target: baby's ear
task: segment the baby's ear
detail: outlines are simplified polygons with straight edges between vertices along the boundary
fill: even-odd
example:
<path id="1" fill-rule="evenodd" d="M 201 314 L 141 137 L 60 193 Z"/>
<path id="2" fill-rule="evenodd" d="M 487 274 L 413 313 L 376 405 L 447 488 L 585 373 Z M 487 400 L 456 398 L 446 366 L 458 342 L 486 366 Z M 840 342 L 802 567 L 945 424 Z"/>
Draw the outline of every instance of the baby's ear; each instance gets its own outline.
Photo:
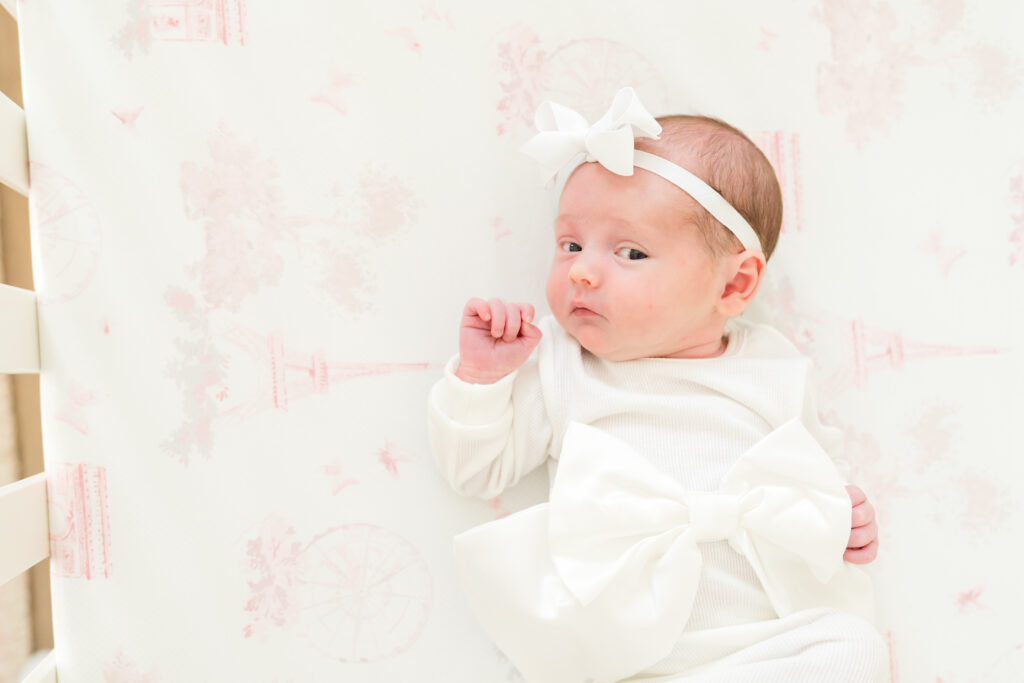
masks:
<path id="1" fill-rule="evenodd" d="M 740 253 L 727 257 L 724 266 L 725 285 L 717 305 L 719 312 L 728 317 L 739 315 L 750 303 L 758 288 L 764 272 L 765 260 L 763 253 L 759 251 L 747 250 Z"/>

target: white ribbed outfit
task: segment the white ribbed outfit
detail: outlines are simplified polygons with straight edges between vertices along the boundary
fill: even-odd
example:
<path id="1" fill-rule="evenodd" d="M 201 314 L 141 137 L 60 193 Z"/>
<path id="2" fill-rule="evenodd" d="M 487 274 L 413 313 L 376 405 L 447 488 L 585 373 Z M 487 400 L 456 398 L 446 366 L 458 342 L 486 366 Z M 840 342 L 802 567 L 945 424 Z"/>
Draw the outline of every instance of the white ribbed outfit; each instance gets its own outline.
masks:
<path id="1" fill-rule="evenodd" d="M 602 360 L 584 349 L 549 315 L 536 322 L 544 336 L 524 366 L 493 384 L 471 384 L 455 377 L 458 355 L 452 357 L 428 398 L 428 429 L 432 451 L 441 473 L 459 494 L 491 499 L 544 462 L 554 483 L 566 428 L 572 421 L 590 425 L 624 441 L 661 472 L 693 492 L 713 492 L 740 456 L 778 427 L 796 417 L 832 458 L 845 481 L 850 469 L 840 458 L 841 431 L 819 423 L 810 383 L 811 362 L 774 328 L 733 317 L 726 325 L 727 348 L 719 357 L 698 359 L 647 358 L 618 362 Z M 828 607 L 803 609 L 780 618 L 750 563 L 723 539 L 700 544 L 703 563 L 690 617 L 671 652 L 627 680 L 662 681 L 831 681 L 870 682 L 883 680 L 888 666 L 886 643 L 866 619 Z"/>

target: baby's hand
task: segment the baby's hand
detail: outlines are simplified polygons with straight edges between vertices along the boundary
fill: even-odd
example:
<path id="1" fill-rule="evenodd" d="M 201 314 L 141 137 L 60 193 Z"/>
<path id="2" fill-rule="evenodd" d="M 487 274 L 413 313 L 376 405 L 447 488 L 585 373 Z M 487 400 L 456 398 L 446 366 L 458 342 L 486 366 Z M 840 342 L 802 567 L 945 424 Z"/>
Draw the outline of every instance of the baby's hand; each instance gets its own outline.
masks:
<path id="1" fill-rule="evenodd" d="M 462 380 L 474 383 L 492 384 L 517 369 L 524 363 L 540 340 L 542 335 L 539 329 L 532 324 L 535 309 L 529 304 L 505 304 L 500 299 L 483 300 L 478 297 L 469 300 L 464 308 L 460 332 L 460 362 L 455 374 Z"/>
<path id="2" fill-rule="evenodd" d="M 878 543 L 878 531 L 873 507 L 867 500 L 866 494 L 859 488 L 853 485 L 847 485 L 846 489 L 853 505 L 852 511 L 851 532 L 847 549 L 844 555 L 845 560 L 858 564 L 866 564 L 871 562 L 877 557 Z"/>

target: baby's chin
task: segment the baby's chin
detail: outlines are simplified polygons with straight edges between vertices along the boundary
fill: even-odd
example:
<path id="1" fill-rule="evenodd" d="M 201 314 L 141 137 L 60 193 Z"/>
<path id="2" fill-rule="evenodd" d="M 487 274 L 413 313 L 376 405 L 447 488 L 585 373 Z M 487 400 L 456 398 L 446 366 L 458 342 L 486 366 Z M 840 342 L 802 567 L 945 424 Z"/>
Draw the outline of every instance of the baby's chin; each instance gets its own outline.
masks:
<path id="1" fill-rule="evenodd" d="M 640 356 L 626 352 L 612 344 L 604 333 L 589 326 L 582 326 L 582 329 L 572 329 L 577 326 L 569 326 L 563 325 L 563 329 L 585 349 L 598 358 L 608 361 L 619 361 L 632 360 Z"/>

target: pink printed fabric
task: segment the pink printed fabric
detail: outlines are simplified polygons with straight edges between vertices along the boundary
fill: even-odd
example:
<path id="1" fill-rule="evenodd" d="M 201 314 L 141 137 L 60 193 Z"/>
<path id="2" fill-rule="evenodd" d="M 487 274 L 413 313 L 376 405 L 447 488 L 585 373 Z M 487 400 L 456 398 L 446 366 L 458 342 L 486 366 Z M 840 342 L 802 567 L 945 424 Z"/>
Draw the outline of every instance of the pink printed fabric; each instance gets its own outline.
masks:
<path id="1" fill-rule="evenodd" d="M 432 468 L 424 426 L 424 398 L 453 351 L 461 307 L 471 295 L 527 300 L 544 315 L 543 286 L 552 247 L 551 207 L 521 146 L 533 133 L 533 113 L 542 100 L 558 101 L 594 121 L 618 89 L 629 84 L 654 115 L 697 112 L 722 118 L 748 133 L 776 167 L 786 205 L 782 235 L 748 319 L 771 323 L 815 361 L 822 420 L 843 429 L 852 480 L 867 492 L 880 522 L 880 557 L 867 568 L 878 593 L 878 624 L 888 643 L 890 681 L 1010 681 L 1024 666 L 1018 620 L 1024 606 L 1016 575 L 1016 499 L 1022 494 L 1019 429 L 1024 389 L 1024 150 L 1016 141 L 1024 100 L 1024 50 L 1013 27 L 1024 24 L 1024 8 L 1009 3 L 939 2 L 657 3 L 644 9 L 529 0 L 493 10 L 470 0 L 369 5 L 310 0 L 302 5 L 231 0 L 139 0 L 92 3 L 17 1 L 31 174 L 30 218 L 41 337 L 41 396 L 50 510 L 55 637 L 61 683 L 169 683 L 180 681 L 446 680 L 454 683 L 517 680 L 517 672 L 477 625 L 457 587 L 451 551 L 453 535 L 544 501 L 548 483 L 541 472 L 491 502 L 454 496 Z"/>

